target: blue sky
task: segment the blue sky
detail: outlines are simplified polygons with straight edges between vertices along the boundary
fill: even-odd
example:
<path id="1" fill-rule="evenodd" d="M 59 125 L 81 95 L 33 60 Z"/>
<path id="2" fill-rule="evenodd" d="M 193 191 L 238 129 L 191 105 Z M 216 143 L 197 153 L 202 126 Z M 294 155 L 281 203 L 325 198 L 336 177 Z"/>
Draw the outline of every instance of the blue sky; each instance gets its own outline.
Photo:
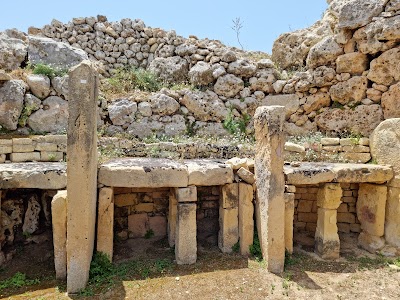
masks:
<path id="1" fill-rule="evenodd" d="M 26 32 L 29 26 L 41 27 L 50 23 L 53 18 L 57 19 L 65 23 L 74 17 L 83 16 L 95 16 L 99 14 L 106 15 L 110 21 L 115 21 L 123 18 L 142 19 L 148 27 L 158 27 L 168 30 L 174 29 L 178 34 L 186 37 L 191 34 L 203 38 L 218 39 L 227 45 L 238 46 L 235 33 L 231 28 L 233 19 L 240 17 L 243 25 L 240 35 L 241 42 L 246 50 L 258 50 L 271 52 L 273 41 L 282 33 L 306 27 L 320 19 L 323 12 L 327 7 L 326 0 L 245 0 L 241 1 L 233 0 L 203 0 L 199 1 L 187 0 L 154 0 L 150 1 L 108 0 L 71 0 L 67 1 L 43 0 L 14 0 L 10 1 L 2 1 L 0 13 L 0 31 L 9 28 L 16 28 Z"/>

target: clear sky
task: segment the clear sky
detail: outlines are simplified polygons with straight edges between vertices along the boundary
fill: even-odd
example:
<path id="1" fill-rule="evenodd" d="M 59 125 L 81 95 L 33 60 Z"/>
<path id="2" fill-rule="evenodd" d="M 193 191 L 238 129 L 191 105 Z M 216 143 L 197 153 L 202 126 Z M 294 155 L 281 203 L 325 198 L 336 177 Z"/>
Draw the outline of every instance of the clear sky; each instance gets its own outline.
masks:
<path id="1" fill-rule="evenodd" d="M 180 35 L 186 37 L 191 34 L 203 38 L 217 39 L 228 45 L 239 46 L 236 40 L 235 32 L 231 28 L 233 19 L 240 17 L 243 26 L 240 35 L 241 42 L 246 50 L 258 50 L 271 52 L 273 41 L 282 33 L 306 27 L 320 19 L 323 12 L 327 7 L 326 0 L 202 0 L 198 1 L 188 0 L 153 0 L 149 1 L 121 0 L 70 0 L 66 1 L 48 0 L 12 0 L 10 1 L 2 1 L 0 12 L 0 31 L 9 28 L 16 28 L 25 32 L 29 26 L 41 27 L 49 22 L 54 18 L 66 23 L 74 17 L 87 16 L 106 15 L 110 21 L 115 21 L 123 18 L 142 19 L 148 27 L 158 27 L 168 30 L 174 29 Z"/>

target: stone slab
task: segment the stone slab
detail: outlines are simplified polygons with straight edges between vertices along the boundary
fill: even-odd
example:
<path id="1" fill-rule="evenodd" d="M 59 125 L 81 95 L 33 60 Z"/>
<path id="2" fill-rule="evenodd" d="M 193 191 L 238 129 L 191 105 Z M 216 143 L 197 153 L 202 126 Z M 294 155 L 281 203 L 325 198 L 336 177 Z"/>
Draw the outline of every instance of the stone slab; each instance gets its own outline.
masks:
<path id="1" fill-rule="evenodd" d="M 0 164 L 0 189 L 29 188 L 58 190 L 65 189 L 67 184 L 66 167 L 66 163 L 43 162 L 39 163 L 30 163 L 20 163 Z"/>
<path id="2" fill-rule="evenodd" d="M 56 278 L 59 279 L 65 280 L 67 275 L 67 252 L 66 248 L 67 238 L 67 191 L 63 190 L 58 192 L 53 198 L 51 205 L 51 209 L 53 217 L 52 220 L 53 235 L 54 255 L 54 261 L 56 274 Z"/>
<path id="3" fill-rule="evenodd" d="M 216 160 L 205 160 L 188 160 L 184 162 L 187 167 L 189 178 L 189 185 L 204 186 L 215 186 L 228 184 L 233 182 L 234 177 L 233 172 L 231 165 L 227 164 L 222 161 Z"/>
<path id="4" fill-rule="evenodd" d="M 190 264 L 194 264 L 197 259 L 197 242 L 196 219 L 196 203 L 182 203 L 178 204 L 177 219 L 176 238 L 175 243 L 175 253 L 176 261 L 178 265 Z"/>
<path id="5" fill-rule="evenodd" d="M 98 201 L 98 211 L 97 234 L 97 245 L 96 247 L 97 251 L 106 254 L 108 258 L 112 261 L 113 256 L 114 218 L 114 197 L 112 188 L 101 188 L 99 192 Z"/>

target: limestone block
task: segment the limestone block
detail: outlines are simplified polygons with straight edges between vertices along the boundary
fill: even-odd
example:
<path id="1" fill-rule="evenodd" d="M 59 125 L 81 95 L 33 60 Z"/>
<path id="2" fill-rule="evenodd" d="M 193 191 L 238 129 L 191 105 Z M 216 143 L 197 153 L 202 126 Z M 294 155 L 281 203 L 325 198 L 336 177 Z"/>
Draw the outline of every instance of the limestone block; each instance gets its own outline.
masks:
<path id="1" fill-rule="evenodd" d="M 337 209 L 340 205 L 341 204 L 342 190 L 340 184 L 334 183 L 326 183 L 323 187 L 318 190 L 317 197 L 317 206 L 321 208 L 333 209 Z"/>
<path id="2" fill-rule="evenodd" d="M 294 196 L 296 196 L 292 193 L 286 193 L 284 194 L 285 200 L 285 247 L 287 252 L 292 253 L 293 251 L 293 231 L 294 209 Z"/>
<path id="3" fill-rule="evenodd" d="M 36 143 L 35 150 L 38 151 L 49 151 L 53 152 L 57 151 L 57 144 L 55 143 L 39 142 L 41 143 Z"/>
<path id="4" fill-rule="evenodd" d="M 288 119 L 293 114 L 297 111 L 300 106 L 300 102 L 299 97 L 295 94 L 290 94 L 286 95 L 270 95 L 264 98 L 261 104 L 263 106 L 274 106 L 283 105 L 285 108 L 285 118 Z"/>
<path id="5" fill-rule="evenodd" d="M 138 203 L 138 198 L 137 194 L 129 193 L 131 194 L 118 194 L 114 196 L 114 202 L 116 207 L 120 207 L 137 205 Z"/>
<path id="6" fill-rule="evenodd" d="M 216 160 L 192 160 L 188 161 L 185 161 L 189 175 L 189 180 L 188 185 L 205 186 L 215 186 L 228 184 L 233 182 L 233 171 L 231 166 Z"/>
<path id="7" fill-rule="evenodd" d="M 113 189 L 105 187 L 100 189 L 99 193 L 98 204 L 98 210 L 97 233 L 97 252 L 101 252 L 107 255 L 107 256 L 112 262 L 113 254 L 114 220 L 114 200 Z"/>
<path id="8" fill-rule="evenodd" d="M 375 253 L 380 250 L 385 246 L 385 242 L 384 238 L 372 235 L 369 234 L 365 232 L 361 232 L 358 237 L 358 246 L 372 253 Z"/>
<path id="9" fill-rule="evenodd" d="M 5 154 L 12 153 L 12 140 L 10 139 L 2 139 L 4 140 L 0 140 L 0 154 Z"/>
<path id="10" fill-rule="evenodd" d="M 385 228 L 385 238 L 388 243 L 393 246 L 400 247 L 400 187 L 388 187 L 388 194 L 386 207 Z"/>
<path id="11" fill-rule="evenodd" d="M 321 140 L 321 144 L 324 146 L 334 146 L 339 145 L 340 141 L 340 139 L 338 138 L 322 138 Z"/>
<path id="12" fill-rule="evenodd" d="M 138 212 L 145 212 L 149 213 L 153 212 L 154 208 L 154 203 L 140 203 L 135 206 L 135 211 Z"/>
<path id="13" fill-rule="evenodd" d="M 339 158 L 345 161 L 347 161 L 351 163 L 365 163 L 371 160 L 371 154 L 369 153 L 353 153 L 347 152 L 345 153 L 339 153 Z"/>
<path id="14" fill-rule="evenodd" d="M 231 184 L 227 184 L 223 186 L 222 185 L 220 200 L 220 207 L 225 208 L 236 208 L 238 207 L 239 197 L 239 184 L 237 183 L 233 183 Z"/>
<path id="15" fill-rule="evenodd" d="M 62 161 L 64 157 L 64 153 L 63 152 L 51 151 L 41 151 L 40 154 L 40 161 L 54 161 L 52 162 Z"/>
<path id="16" fill-rule="evenodd" d="M 249 184 L 253 184 L 255 182 L 255 178 L 254 174 L 247 169 L 243 167 L 241 167 L 237 172 L 236 174 L 245 182 Z"/>
<path id="17" fill-rule="evenodd" d="M 320 255 L 324 259 L 335 259 L 339 258 L 340 248 L 340 242 L 338 234 L 337 221 L 337 213 L 335 209 L 318 208 L 318 218 L 316 231 L 315 236 L 315 247 L 316 253 Z"/>
<path id="18" fill-rule="evenodd" d="M 361 224 L 361 229 L 365 232 L 371 235 L 378 236 L 384 236 L 385 213 L 387 194 L 387 187 L 382 185 L 366 184 L 360 184 L 358 193 L 357 210 L 357 217 Z"/>
<path id="19" fill-rule="evenodd" d="M 39 214 L 41 211 L 41 207 L 37 195 L 34 195 L 29 198 L 28 202 L 28 206 L 25 213 L 23 227 L 22 226 L 23 233 L 33 234 L 39 227 Z"/>
<path id="20" fill-rule="evenodd" d="M 36 161 L 40 161 L 40 153 L 38 152 L 29 152 L 25 153 L 11 153 L 10 156 L 10 160 L 13 162 L 21 162 Z"/>
<path id="21" fill-rule="evenodd" d="M 239 218 L 238 223 L 240 247 L 240 253 L 243 255 L 249 255 L 249 247 L 253 244 L 254 230 L 254 223 L 253 216 L 254 212 L 253 199 L 253 189 L 252 185 L 247 184 L 243 183 L 239 183 L 239 199 L 238 216 Z"/>
<path id="22" fill-rule="evenodd" d="M 347 223 L 351 224 L 356 222 L 356 219 L 354 214 L 352 213 L 339 213 L 338 212 L 337 217 L 338 222 L 343 223 Z"/>
<path id="23" fill-rule="evenodd" d="M 178 212 L 176 233 L 175 248 L 175 253 L 176 261 L 178 265 L 190 264 L 194 264 L 197 259 L 197 242 L 196 219 L 196 203 L 182 203 L 178 205 Z"/>
<path id="24" fill-rule="evenodd" d="M 154 234 L 154 237 L 165 237 L 167 234 L 167 220 L 165 216 L 161 216 L 157 215 L 158 216 L 150 216 L 148 219 L 148 224 L 149 230 L 152 230 Z"/>
<path id="25" fill-rule="evenodd" d="M 300 200 L 297 207 L 297 211 L 299 212 L 303 212 L 308 213 L 312 211 L 312 209 L 314 201 L 302 200 Z"/>
<path id="26" fill-rule="evenodd" d="M 220 249 L 224 253 L 230 253 L 233 251 L 232 248 L 239 240 L 238 212 L 238 208 L 227 208 L 225 209 L 220 206 L 219 211 L 219 223 L 220 227 L 218 237 L 218 245 Z"/>
<path id="27" fill-rule="evenodd" d="M 52 219 L 53 236 L 54 254 L 54 259 L 56 275 L 56 278 L 59 279 L 65 280 L 67 275 L 67 251 L 66 247 L 67 239 L 67 191 L 63 190 L 58 192 L 53 198 L 51 203 Z"/>
<path id="28" fill-rule="evenodd" d="M 177 200 L 175 196 L 175 192 L 171 190 L 170 192 L 169 199 L 168 221 L 168 240 L 170 247 L 173 247 L 175 244 L 176 229 L 177 221 L 177 214 L 178 210 L 177 206 L 178 204 Z"/>
<path id="29" fill-rule="evenodd" d="M 233 170 L 236 171 L 243 167 L 243 168 L 247 168 L 247 159 L 245 158 L 241 158 L 235 157 L 226 161 L 226 165 L 227 164 L 231 165 Z"/>
<path id="30" fill-rule="evenodd" d="M 13 152 L 21 152 L 19 153 L 28 152 L 33 152 L 35 149 L 32 139 L 28 138 L 14 138 L 12 139 L 13 147 Z"/>
<path id="31" fill-rule="evenodd" d="M 360 75 L 368 68 L 369 62 L 367 55 L 362 53 L 356 52 L 352 52 L 354 53 L 350 53 L 339 56 L 336 61 L 336 71 L 338 74 L 343 73 L 349 73 L 353 75 Z"/>
<path id="32" fill-rule="evenodd" d="M 129 237 L 132 238 L 140 238 L 144 237 L 148 229 L 147 230 L 148 224 L 148 217 L 147 213 L 140 213 L 138 214 L 132 214 L 128 216 L 128 223 Z"/>
<path id="33" fill-rule="evenodd" d="M 4 154 L 0 154 L 0 163 L 4 163 L 6 159 L 6 155 Z"/>
<path id="34" fill-rule="evenodd" d="M 185 188 L 175 188 L 175 198 L 176 198 L 178 202 L 196 202 L 197 200 L 197 190 L 196 186 L 192 185 Z"/>
<path id="35" fill-rule="evenodd" d="M 356 76 L 349 79 L 348 81 L 340 82 L 330 88 L 330 92 L 332 100 L 340 103 L 344 105 L 352 101 L 358 102 L 364 99 L 366 95 L 368 80 L 365 76 Z"/>

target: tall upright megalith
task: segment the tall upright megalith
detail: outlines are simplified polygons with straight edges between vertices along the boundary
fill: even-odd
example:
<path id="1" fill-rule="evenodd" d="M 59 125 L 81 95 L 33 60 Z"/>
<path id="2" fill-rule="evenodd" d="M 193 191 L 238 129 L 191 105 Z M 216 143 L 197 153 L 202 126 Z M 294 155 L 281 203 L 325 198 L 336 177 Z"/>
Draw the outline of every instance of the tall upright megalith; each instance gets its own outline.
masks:
<path id="1" fill-rule="evenodd" d="M 254 122 L 256 142 L 255 173 L 256 177 L 257 193 L 256 209 L 257 227 L 263 258 L 268 262 L 268 270 L 274 273 L 279 273 L 283 272 L 285 255 L 285 240 L 284 236 L 285 220 L 285 201 L 284 197 L 285 183 L 283 168 L 284 160 L 283 155 L 285 139 L 284 131 L 285 109 L 283 106 L 264 106 L 257 108 L 254 118 Z"/>
<path id="2" fill-rule="evenodd" d="M 98 75 L 91 61 L 84 61 L 69 71 L 69 111 L 67 149 L 68 154 L 67 163 L 67 191 L 68 195 L 67 210 L 67 291 L 74 294 L 84 288 L 88 281 L 90 265 L 94 247 L 96 214 L 97 182 L 97 134 L 96 126 L 98 86 Z"/>

